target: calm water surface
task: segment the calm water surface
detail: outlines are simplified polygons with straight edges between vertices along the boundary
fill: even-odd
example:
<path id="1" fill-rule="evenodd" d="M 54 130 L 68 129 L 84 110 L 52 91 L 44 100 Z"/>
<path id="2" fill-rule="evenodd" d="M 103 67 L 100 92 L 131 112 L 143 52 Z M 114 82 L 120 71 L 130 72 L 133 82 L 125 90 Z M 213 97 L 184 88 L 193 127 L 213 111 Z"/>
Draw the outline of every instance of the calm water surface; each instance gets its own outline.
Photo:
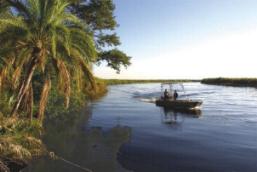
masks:
<path id="1" fill-rule="evenodd" d="M 196 99 L 200 99 L 204 102 L 202 107 L 202 111 L 195 114 L 187 112 L 178 112 L 168 111 L 155 106 L 151 101 L 160 95 L 160 84 L 144 84 L 122 85 L 113 86 L 109 87 L 109 93 L 103 98 L 93 103 L 86 109 L 77 114 L 72 114 L 68 117 L 53 121 L 46 126 L 47 133 L 44 139 L 49 149 L 54 151 L 59 155 L 71 161 L 91 169 L 95 172 L 127 172 L 131 171 L 138 172 L 257 172 L 257 89 L 253 88 L 243 88 L 203 85 L 199 83 L 185 83 L 186 97 Z M 46 158 L 34 162 L 24 171 L 53 172 L 80 172 L 81 170 L 58 160 L 54 161 Z"/>

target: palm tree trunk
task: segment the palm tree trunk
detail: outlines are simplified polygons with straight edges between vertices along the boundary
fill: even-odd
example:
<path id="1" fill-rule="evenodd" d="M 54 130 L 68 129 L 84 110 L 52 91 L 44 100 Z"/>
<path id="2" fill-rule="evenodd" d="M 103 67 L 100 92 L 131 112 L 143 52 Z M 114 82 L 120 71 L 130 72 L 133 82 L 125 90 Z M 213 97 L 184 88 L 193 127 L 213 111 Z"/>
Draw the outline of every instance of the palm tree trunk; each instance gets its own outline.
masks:
<path id="1" fill-rule="evenodd" d="M 27 92 L 31 83 L 32 77 L 36 68 L 38 59 L 35 55 L 31 62 L 29 66 L 28 71 L 24 80 L 19 90 L 18 97 L 17 95 L 17 100 L 12 110 L 11 115 L 12 116 L 16 116 L 19 108 L 26 92 Z"/>

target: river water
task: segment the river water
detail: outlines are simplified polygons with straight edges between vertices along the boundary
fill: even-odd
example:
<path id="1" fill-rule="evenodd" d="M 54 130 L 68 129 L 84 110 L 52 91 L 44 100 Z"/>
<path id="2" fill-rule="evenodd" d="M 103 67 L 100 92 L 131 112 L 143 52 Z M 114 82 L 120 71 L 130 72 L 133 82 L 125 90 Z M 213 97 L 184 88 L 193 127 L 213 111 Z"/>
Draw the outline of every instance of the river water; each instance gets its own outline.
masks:
<path id="1" fill-rule="evenodd" d="M 257 172 L 257 89 L 253 88 L 226 87 L 220 86 L 203 85 L 199 83 L 184 83 L 186 94 L 183 98 L 199 99 L 203 101 L 202 109 L 196 113 L 168 111 L 156 106 L 152 102 L 154 98 L 160 96 L 160 84 L 135 84 L 110 86 L 108 94 L 100 100 L 94 102 L 86 108 L 77 113 L 71 114 L 56 121 L 51 121 L 46 127 L 46 134 L 44 140 L 49 149 L 52 150 L 65 159 L 90 169 L 94 172 L 211 172 Z M 33 162 L 23 171 L 32 172 L 78 172 L 84 171 L 63 161 L 44 158 Z"/>

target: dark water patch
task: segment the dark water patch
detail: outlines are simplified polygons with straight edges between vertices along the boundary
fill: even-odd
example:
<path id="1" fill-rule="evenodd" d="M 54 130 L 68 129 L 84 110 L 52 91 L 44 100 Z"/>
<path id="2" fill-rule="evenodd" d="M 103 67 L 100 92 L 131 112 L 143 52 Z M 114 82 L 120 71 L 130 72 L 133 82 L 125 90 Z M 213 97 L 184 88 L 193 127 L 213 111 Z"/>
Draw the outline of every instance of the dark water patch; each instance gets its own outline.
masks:
<path id="1" fill-rule="evenodd" d="M 157 171 L 168 172 L 173 171 L 186 172 L 190 171 L 205 172 L 214 172 L 221 171 L 219 172 L 236 171 L 240 171 L 244 170 L 254 172 L 256 169 L 254 160 L 245 162 L 246 159 L 244 154 L 240 155 L 233 154 L 233 152 L 216 149 L 211 150 L 207 147 L 202 146 L 200 147 L 192 143 L 186 143 L 176 142 L 176 141 L 170 144 L 171 149 L 173 147 L 177 148 L 171 151 L 161 151 L 158 149 L 153 149 L 145 147 L 136 147 L 122 146 L 118 158 L 119 162 L 126 168 L 136 172 L 146 172 L 148 171 L 153 172 Z M 254 152 L 250 154 L 254 156 Z M 224 156 L 225 153 L 228 156 Z M 233 164 L 237 164 L 236 166 Z"/>

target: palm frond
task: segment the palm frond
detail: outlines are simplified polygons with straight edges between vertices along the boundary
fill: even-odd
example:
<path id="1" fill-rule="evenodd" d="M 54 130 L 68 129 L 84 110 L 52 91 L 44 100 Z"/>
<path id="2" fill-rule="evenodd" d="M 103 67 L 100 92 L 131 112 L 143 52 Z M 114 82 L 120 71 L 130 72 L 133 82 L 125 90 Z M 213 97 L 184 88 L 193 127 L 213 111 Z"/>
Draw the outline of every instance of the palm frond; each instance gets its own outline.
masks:
<path id="1" fill-rule="evenodd" d="M 39 105 L 39 113 L 38 111 L 39 120 L 42 122 L 44 118 L 44 113 L 47 103 L 47 101 L 50 89 L 51 89 L 51 80 L 48 78 L 45 82 L 43 86 L 43 88 L 41 94 Z"/>
<path id="2" fill-rule="evenodd" d="M 15 90 L 18 86 L 19 82 L 19 80 L 21 75 L 22 69 L 21 67 L 17 67 L 14 71 L 13 73 L 12 80 L 12 84 Z"/>
<path id="3" fill-rule="evenodd" d="M 69 28 L 65 27 L 67 26 L 59 25 L 61 26 L 56 27 L 56 30 L 58 34 L 58 37 L 57 38 L 59 47 L 62 46 L 64 47 L 66 52 L 67 52 L 68 56 L 70 56 L 71 42 L 71 37 Z"/>
<path id="4" fill-rule="evenodd" d="M 26 24 L 24 24 L 24 20 L 23 22 L 22 18 L 18 17 L 10 17 L 8 18 L 0 18 L 0 27 L 3 26 L 5 27 L 12 26 L 22 29 L 26 30 L 27 28 Z"/>
<path id="5" fill-rule="evenodd" d="M 10 7 L 15 8 L 15 10 L 19 12 L 19 14 L 23 16 L 25 18 L 31 18 L 31 15 L 26 5 L 25 3 L 24 5 L 24 1 L 10 0 L 6 0 L 6 1 Z"/>
<path id="6" fill-rule="evenodd" d="M 58 82 L 60 90 L 64 94 L 65 98 L 65 107 L 68 108 L 69 104 L 71 91 L 70 74 L 65 64 L 62 60 L 58 59 L 57 58 L 57 63 L 59 78 L 59 84 Z"/>
<path id="7" fill-rule="evenodd" d="M 40 16 L 41 18 L 40 13 L 40 8 L 41 10 L 40 6 L 40 4 L 41 6 L 40 1 L 36 0 L 26 0 L 28 1 L 27 5 L 29 9 L 28 9 L 31 15 L 31 17 L 35 20 L 33 21 L 37 21 L 39 18 Z"/>
<path id="8" fill-rule="evenodd" d="M 91 69 L 84 61 L 81 57 L 77 57 L 78 60 L 80 64 L 80 66 L 84 74 L 88 80 L 90 84 L 92 87 L 92 89 L 95 89 L 96 85 L 95 79 Z"/>

